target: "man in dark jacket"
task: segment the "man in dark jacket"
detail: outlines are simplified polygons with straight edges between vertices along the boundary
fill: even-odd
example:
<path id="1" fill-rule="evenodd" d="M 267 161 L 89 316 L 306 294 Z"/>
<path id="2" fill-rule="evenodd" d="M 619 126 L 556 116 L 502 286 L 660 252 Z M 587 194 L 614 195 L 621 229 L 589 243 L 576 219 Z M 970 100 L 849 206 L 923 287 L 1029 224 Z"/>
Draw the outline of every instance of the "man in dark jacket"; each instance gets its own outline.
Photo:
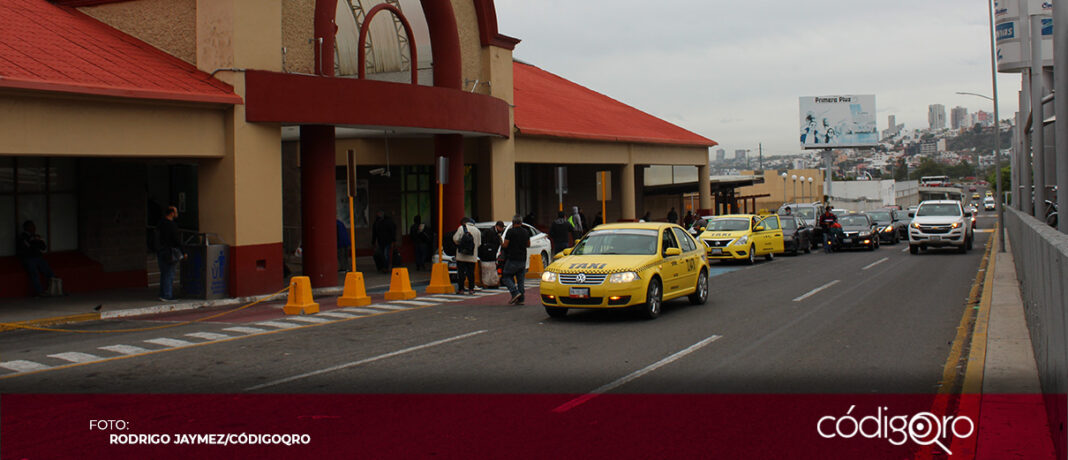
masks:
<path id="1" fill-rule="evenodd" d="M 569 241 L 573 228 L 569 223 L 563 211 L 560 211 L 557 218 L 552 223 L 549 230 L 549 236 L 552 243 L 553 255 L 558 253 L 569 246 Z"/>
<path id="2" fill-rule="evenodd" d="M 41 236 L 36 233 L 36 227 L 34 221 L 28 220 L 23 223 L 23 231 L 18 235 L 16 253 L 30 280 L 34 295 L 39 296 L 43 295 L 44 290 L 39 277 L 44 276 L 47 284 L 49 284 L 54 275 L 49 265 L 42 255 L 48 247 Z"/>
<path id="3" fill-rule="evenodd" d="M 396 227 L 390 215 L 380 210 L 378 213 L 378 218 L 372 230 L 372 244 L 376 246 L 378 257 L 376 257 L 376 264 L 380 262 L 379 271 L 385 273 L 389 273 L 392 266 L 392 262 L 393 246 L 396 240 Z"/>
<path id="4" fill-rule="evenodd" d="M 678 224 L 678 214 L 673 206 L 670 210 L 666 217 L 667 218 L 667 222 L 675 224 Z"/>
<path id="5" fill-rule="evenodd" d="M 175 220 L 178 215 L 177 207 L 169 206 L 165 215 L 160 221 L 157 227 L 159 238 L 159 244 L 157 254 L 157 259 L 160 271 L 160 283 L 159 300 L 164 301 L 174 300 L 173 285 L 175 271 L 179 262 L 186 257 Z"/>

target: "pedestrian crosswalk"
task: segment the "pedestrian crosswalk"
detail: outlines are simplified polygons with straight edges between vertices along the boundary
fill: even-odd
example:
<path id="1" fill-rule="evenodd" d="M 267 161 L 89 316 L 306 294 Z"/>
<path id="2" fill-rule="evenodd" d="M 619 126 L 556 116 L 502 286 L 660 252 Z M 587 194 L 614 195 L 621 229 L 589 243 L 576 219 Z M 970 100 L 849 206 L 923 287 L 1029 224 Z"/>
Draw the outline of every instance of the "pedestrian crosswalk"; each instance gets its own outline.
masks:
<path id="1" fill-rule="evenodd" d="M 245 337 L 277 331 L 333 323 L 356 318 L 440 305 L 508 293 L 503 290 L 488 289 L 476 292 L 472 295 L 439 294 L 420 297 L 412 300 L 401 300 L 369 305 L 364 307 L 350 307 L 320 312 L 314 315 L 288 316 L 280 319 L 256 322 L 241 326 L 232 326 L 196 332 L 184 332 L 171 337 L 161 337 L 139 340 L 136 344 L 124 343 L 97 347 L 93 350 L 52 353 L 39 358 L 0 361 L 0 378 L 61 367 L 105 361 L 116 358 L 142 355 L 159 351 L 179 349 L 216 341 Z M 199 323 L 211 327 L 211 323 Z"/>

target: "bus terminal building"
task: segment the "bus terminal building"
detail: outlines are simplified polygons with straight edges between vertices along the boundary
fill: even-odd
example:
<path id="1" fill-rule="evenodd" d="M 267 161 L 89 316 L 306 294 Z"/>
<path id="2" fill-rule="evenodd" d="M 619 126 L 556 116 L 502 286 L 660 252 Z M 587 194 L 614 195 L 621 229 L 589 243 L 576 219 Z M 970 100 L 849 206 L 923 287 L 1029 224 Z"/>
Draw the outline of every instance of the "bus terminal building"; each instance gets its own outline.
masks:
<path id="1" fill-rule="evenodd" d="M 672 174 L 679 168 L 696 170 L 699 213 L 711 213 L 708 150 L 717 143 L 511 56 L 519 40 L 499 33 L 493 0 L 5 0 L 0 5 L 0 164 L 0 297 L 29 296 L 29 283 L 15 255 L 15 241 L 24 221 L 32 220 L 49 246 L 46 258 L 69 292 L 146 286 L 153 268 L 152 230 L 167 205 L 179 208 L 178 228 L 224 244 L 229 297 L 271 293 L 285 286 L 283 263 L 300 247 L 302 271 L 316 288 L 337 285 L 336 221 L 348 222 L 348 158 L 354 159 L 355 221 L 358 251 L 370 253 L 370 226 L 378 209 L 393 215 L 401 237 L 417 215 L 426 223 L 438 222 L 437 158 L 448 159 L 442 213 L 446 232 L 455 228 L 462 216 L 504 221 L 515 214 L 530 215 L 544 228 L 555 216 L 560 204 L 554 189 L 554 168 L 567 167 L 565 207 L 580 206 L 591 219 L 600 209 L 594 178 L 599 170 L 611 174 L 607 220 L 635 220 L 647 210 L 660 217 L 668 210 L 646 209 L 644 185 L 650 175 Z"/>

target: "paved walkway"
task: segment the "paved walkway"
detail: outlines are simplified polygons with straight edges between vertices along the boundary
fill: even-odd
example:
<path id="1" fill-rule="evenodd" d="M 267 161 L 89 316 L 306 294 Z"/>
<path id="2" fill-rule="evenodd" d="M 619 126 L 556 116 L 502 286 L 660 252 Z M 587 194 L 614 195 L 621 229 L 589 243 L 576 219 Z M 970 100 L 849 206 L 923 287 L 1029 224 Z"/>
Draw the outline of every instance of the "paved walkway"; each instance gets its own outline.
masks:
<path id="1" fill-rule="evenodd" d="M 180 311 L 201 308 L 246 304 L 258 300 L 264 296 L 254 296 L 213 300 L 182 299 L 166 302 L 158 300 L 158 287 L 144 287 L 79 293 L 58 297 L 6 299 L 0 300 L 0 323 L 26 322 L 35 325 L 46 325 L 141 315 L 171 311 Z M 383 292 L 389 289 L 390 274 L 380 273 L 369 268 L 374 266 L 371 257 L 357 258 L 357 267 L 363 270 L 366 288 L 369 293 Z M 343 289 L 345 273 L 338 272 L 338 286 L 313 290 L 316 296 L 339 295 Z M 413 266 L 408 272 L 413 287 L 426 285 L 429 281 L 430 271 L 415 271 Z M 11 328 L 0 326 L 0 331 Z"/>

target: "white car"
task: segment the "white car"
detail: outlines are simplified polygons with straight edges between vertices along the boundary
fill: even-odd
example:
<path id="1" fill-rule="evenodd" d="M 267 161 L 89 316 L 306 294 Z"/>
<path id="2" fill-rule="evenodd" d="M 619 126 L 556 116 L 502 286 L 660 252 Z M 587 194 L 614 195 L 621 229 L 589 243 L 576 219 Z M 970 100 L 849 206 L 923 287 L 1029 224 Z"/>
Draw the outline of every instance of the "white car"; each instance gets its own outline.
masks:
<path id="1" fill-rule="evenodd" d="M 922 202 L 915 212 L 910 212 L 909 216 L 913 218 L 908 228 L 909 238 L 909 249 L 911 254 L 918 254 L 921 248 L 925 250 L 929 247 L 943 247 L 952 246 L 957 248 L 960 253 L 965 253 L 973 247 L 974 235 L 971 218 L 973 213 L 964 210 L 959 201 L 949 200 L 931 200 Z"/>
<path id="2" fill-rule="evenodd" d="M 537 254 L 541 254 L 542 264 L 542 269 L 548 266 L 552 261 L 551 257 L 552 251 L 551 241 L 547 234 L 528 224 L 524 223 L 521 227 L 531 234 L 530 243 L 530 247 L 527 248 L 527 254 L 526 267 L 529 271 L 530 265 L 530 256 Z M 450 279 L 455 280 L 456 270 L 455 256 L 445 253 L 443 259 L 448 265 Z M 480 230 L 488 230 L 494 227 L 495 221 L 489 222 L 479 222 L 474 225 Z M 506 238 L 511 229 L 511 222 L 506 222 L 505 231 L 501 239 Z M 438 262 L 438 257 L 436 251 L 432 257 L 432 262 Z M 446 235 L 451 240 L 452 233 Z M 498 249 L 498 256 L 500 252 Z"/>
<path id="3" fill-rule="evenodd" d="M 985 211 L 991 211 L 995 210 L 996 207 L 994 198 L 992 196 L 988 196 L 984 198 L 983 206 Z"/>

